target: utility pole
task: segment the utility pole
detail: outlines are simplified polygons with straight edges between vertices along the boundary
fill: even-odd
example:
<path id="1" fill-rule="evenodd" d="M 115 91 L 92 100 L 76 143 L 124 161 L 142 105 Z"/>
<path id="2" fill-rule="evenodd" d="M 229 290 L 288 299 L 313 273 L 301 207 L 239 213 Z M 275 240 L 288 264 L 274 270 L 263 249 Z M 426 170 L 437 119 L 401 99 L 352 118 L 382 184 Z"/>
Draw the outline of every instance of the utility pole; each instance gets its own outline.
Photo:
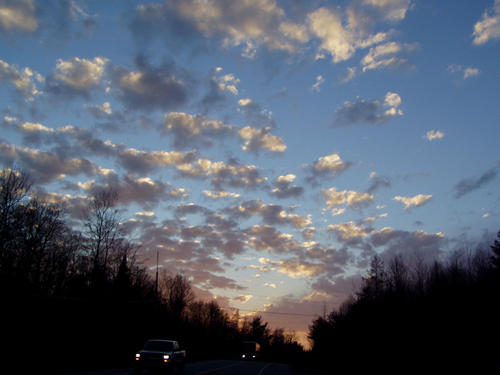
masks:
<path id="1" fill-rule="evenodd" d="M 156 273 L 155 289 L 155 293 L 158 298 L 158 281 L 159 273 L 158 275 L 159 263 L 159 252 L 157 249 L 157 256 Z"/>

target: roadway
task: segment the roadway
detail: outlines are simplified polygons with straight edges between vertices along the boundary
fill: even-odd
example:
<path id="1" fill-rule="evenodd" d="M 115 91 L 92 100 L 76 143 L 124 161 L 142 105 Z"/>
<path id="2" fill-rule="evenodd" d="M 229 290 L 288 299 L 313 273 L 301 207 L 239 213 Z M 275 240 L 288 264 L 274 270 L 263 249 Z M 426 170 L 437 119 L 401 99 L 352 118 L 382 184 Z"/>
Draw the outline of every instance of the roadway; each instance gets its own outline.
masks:
<path id="1" fill-rule="evenodd" d="M 211 361 L 203 361 L 190 363 L 186 363 L 184 370 L 184 375 L 310 375 L 304 372 L 298 372 L 294 371 L 286 364 L 281 364 L 265 362 L 255 361 L 216 360 Z M 120 369 L 118 370 L 113 370 L 73 373 L 68 375 L 133 375 L 133 369 Z"/>

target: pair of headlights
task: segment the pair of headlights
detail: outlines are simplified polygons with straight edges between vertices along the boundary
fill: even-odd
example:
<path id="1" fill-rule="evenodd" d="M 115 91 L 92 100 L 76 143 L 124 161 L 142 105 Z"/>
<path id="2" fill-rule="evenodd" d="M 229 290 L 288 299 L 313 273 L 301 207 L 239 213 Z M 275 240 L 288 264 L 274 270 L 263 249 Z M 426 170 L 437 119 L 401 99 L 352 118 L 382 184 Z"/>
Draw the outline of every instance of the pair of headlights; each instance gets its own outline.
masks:
<path id="1" fill-rule="evenodd" d="M 166 354 L 168 355 L 163 355 L 163 359 L 165 363 L 166 362 L 170 360 L 170 355 Z M 142 354 L 138 353 L 135 355 L 136 361 L 140 360 L 141 355 Z"/>

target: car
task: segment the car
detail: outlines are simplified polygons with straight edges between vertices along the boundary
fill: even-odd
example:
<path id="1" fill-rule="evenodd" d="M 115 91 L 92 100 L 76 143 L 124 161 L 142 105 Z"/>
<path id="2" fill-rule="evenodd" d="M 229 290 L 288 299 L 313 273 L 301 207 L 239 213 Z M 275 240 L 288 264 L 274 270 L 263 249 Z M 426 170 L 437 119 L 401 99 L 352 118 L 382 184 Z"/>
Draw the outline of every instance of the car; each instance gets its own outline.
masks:
<path id="1" fill-rule="evenodd" d="M 134 371 L 136 374 L 140 373 L 144 370 L 151 371 L 157 371 L 182 374 L 184 368 L 186 357 L 186 351 L 180 349 L 178 342 L 174 340 L 156 339 L 151 339 L 146 341 L 141 350 L 136 353 Z"/>

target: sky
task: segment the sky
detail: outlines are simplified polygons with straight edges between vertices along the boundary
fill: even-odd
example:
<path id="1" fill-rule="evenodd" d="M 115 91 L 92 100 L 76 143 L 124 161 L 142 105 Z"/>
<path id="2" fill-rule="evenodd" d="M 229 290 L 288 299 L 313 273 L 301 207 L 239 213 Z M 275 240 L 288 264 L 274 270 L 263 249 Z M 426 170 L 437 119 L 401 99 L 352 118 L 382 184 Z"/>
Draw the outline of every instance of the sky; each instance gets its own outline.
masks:
<path id="1" fill-rule="evenodd" d="M 0 161 L 2 168 L 14 167 L 30 173 L 36 193 L 51 202 L 63 203 L 71 224 L 78 228 L 89 196 L 100 187 L 117 191 L 122 229 L 138 244 L 138 258 L 154 271 L 158 251 L 161 269 L 188 276 L 199 298 L 216 300 L 229 312 L 239 309 L 241 315 L 259 312 L 271 327 L 294 331 L 302 342 L 313 319 L 336 308 L 354 292 L 375 253 L 386 259 L 400 253 L 409 260 L 434 259 L 454 249 L 465 248 L 493 238 L 500 227 L 499 175 L 500 171 L 500 0 L 348 0 L 344 1 L 212 0 L 135 1 L 119 0 L 0 0 Z"/>

